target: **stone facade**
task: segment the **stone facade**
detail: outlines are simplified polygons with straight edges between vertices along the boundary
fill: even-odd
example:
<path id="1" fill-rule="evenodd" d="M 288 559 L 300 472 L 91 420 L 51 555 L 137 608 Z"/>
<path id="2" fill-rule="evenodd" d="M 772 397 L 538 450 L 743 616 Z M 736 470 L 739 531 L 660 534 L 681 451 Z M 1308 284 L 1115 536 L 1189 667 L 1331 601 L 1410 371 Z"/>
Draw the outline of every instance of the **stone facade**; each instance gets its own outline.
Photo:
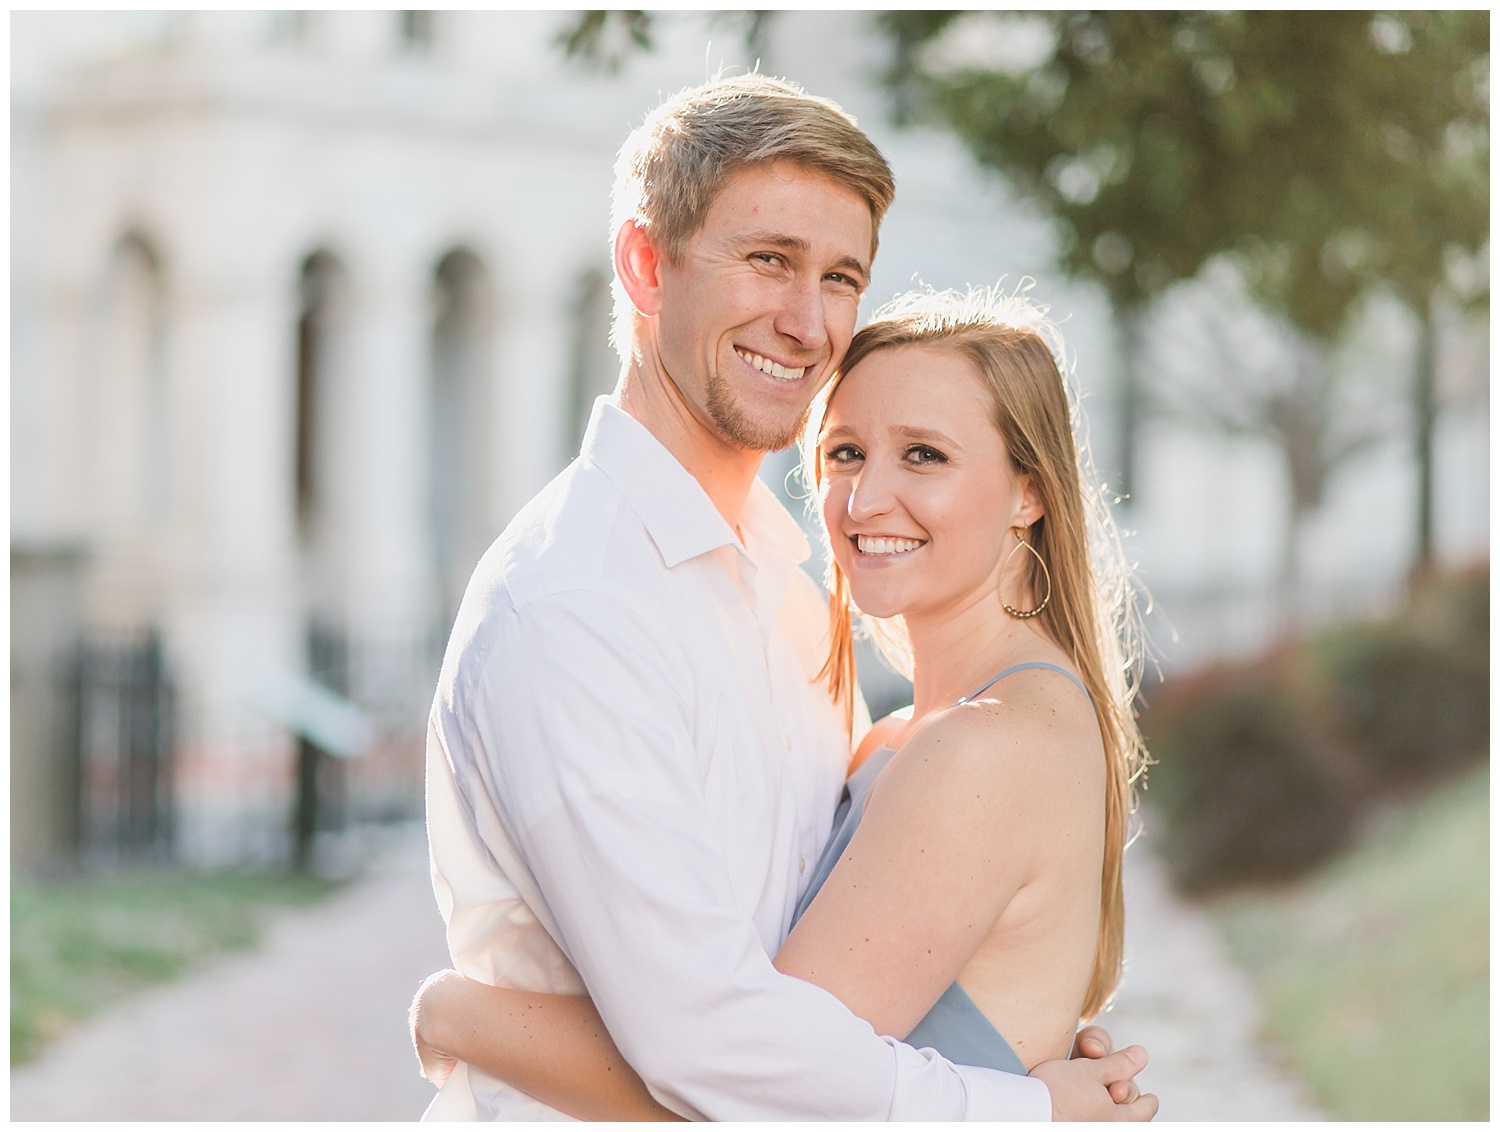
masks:
<path id="1" fill-rule="evenodd" d="M 737 26 L 705 16 L 665 22 L 658 50 L 613 72 L 592 72 L 562 59 L 559 12 L 12 13 L 12 600 L 36 615 L 12 621 L 13 689 L 53 687 L 72 638 L 159 641 L 176 686 L 176 853 L 196 861 L 283 855 L 299 732 L 318 731 L 283 694 L 287 674 L 310 676 L 366 713 L 378 738 L 340 786 L 366 811 L 419 805 L 421 729 L 447 624 L 472 564 L 516 508 L 571 458 L 591 398 L 613 386 L 617 364 L 608 346 L 608 199 L 614 150 L 659 98 L 718 69 L 751 65 Z M 888 153 L 899 180 L 866 310 L 918 281 L 941 287 L 1034 277 L 1069 339 L 1101 466 L 1112 460 L 1116 344 L 1102 297 L 1057 275 L 1051 230 L 939 133 L 896 130 L 873 80 L 884 57 L 861 12 L 786 13 L 773 23 L 760 65 L 845 104 Z M 1219 587 L 1255 590 L 1274 576 L 1282 496 L 1275 460 L 1253 442 L 1228 443 L 1159 421 L 1142 436 L 1140 487 L 1128 513 L 1146 578 L 1162 601 Z M 1395 442 L 1375 451 L 1317 519 L 1310 572 L 1333 586 L 1389 590 L 1400 576 L 1410 536 L 1389 515 L 1412 482 L 1405 450 Z M 1484 342 L 1456 345 L 1454 408 L 1445 419 L 1444 553 L 1451 558 L 1481 552 L 1487 540 Z M 56 803 L 62 706 L 18 691 L 13 708 L 14 805 L 34 817 Z M 18 822 L 17 859 L 47 856 L 58 837 Z M 765 474 L 779 485 L 792 462 L 777 456 Z"/>

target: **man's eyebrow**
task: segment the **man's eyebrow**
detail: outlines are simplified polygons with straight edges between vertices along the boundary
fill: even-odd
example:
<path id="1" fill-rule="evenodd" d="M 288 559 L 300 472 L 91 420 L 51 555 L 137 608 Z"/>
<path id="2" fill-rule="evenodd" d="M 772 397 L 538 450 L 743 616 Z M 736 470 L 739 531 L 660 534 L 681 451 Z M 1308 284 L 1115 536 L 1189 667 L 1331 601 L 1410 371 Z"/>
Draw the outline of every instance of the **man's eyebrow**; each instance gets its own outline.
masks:
<path id="1" fill-rule="evenodd" d="M 759 245 L 808 254 L 813 250 L 809 241 L 802 237 L 770 230 L 762 230 L 743 233 L 736 242 L 740 245 Z M 841 256 L 832 264 L 835 268 L 854 271 L 868 279 L 870 272 L 869 266 L 863 261 L 853 256 Z"/>
<path id="2" fill-rule="evenodd" d="M 851 271 L 861 276 L 863 280 L 868 280 L 870 273 L 870 268 L 866 263 L 853 256 L 845 256 L 836 260 L 833 266 L 847 271 Z"/>

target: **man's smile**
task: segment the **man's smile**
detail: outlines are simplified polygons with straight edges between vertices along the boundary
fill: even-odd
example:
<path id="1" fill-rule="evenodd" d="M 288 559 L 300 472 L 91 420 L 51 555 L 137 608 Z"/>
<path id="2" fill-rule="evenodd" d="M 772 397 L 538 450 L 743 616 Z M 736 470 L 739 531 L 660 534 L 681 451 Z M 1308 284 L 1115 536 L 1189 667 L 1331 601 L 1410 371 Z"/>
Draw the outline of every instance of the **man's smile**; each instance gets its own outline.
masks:
<path id="1" fill-rule="evenodd" d="M 802 378 L 808 367 L 789 367 L 737 346 L 734 348 L 739 357 L 753 368 L 779 381 L 794 382 Z"/>

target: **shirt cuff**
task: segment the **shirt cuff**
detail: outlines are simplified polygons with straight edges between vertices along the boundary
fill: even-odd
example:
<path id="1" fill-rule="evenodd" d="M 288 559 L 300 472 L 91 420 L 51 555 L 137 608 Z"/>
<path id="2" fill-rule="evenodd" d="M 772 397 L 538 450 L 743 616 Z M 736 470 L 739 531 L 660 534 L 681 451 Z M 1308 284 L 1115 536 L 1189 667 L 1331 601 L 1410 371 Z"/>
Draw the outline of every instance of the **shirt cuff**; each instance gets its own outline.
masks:
<path id="1" fill-rule="evenodd" d="M 1052 1106 L 1049 1090 L 1042 1081 L 1021 1075 L 960 1066 L 967 1091 L 966 1120 L 1051 1122 Z"/>

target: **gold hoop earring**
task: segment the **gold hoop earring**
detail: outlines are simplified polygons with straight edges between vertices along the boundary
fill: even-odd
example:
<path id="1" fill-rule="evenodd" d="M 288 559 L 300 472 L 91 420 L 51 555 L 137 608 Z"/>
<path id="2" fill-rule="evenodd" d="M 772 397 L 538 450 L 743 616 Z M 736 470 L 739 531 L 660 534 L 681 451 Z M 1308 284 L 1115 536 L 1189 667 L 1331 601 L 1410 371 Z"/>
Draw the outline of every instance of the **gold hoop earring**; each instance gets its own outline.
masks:
<path id="1" fill-rule="evenodd" d="M 1006 603 L 1002 596 L 1002 607 L 1010 615 L 1019 619 L 1029 619 L 1041 613 L 1050 600 L 1052 586 L 1049 571 L 1045 562 L 1035 548 L 1026 541 L 1021 533 L 1016 531 L 1018 546 L 1011 551 L 1002 568 L 1002 574 L 1015 554 L 1023 547 L 1027 549 L 1040 565 L 1046 581 L 1046 593 L 1040 603 L 1034 608 L 1028 611 L 1019 610 Z"/>

